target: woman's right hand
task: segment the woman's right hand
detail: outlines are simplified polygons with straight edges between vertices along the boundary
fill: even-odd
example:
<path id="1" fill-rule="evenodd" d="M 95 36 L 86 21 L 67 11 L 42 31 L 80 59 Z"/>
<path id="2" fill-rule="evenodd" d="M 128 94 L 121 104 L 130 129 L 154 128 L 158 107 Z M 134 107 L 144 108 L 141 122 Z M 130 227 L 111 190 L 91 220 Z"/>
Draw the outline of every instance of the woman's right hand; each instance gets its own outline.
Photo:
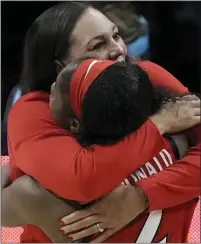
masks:
<path id="1" fill-rule="evenodd" d="M 200 107 L 200 99 L 194 95 L 187 95 L 174 102 L 172 101 L 167 103 L 162 106 L 158 113 L 150 117 L 150 119 L 157 127 L 161 133 L 161 134 L 170 133 L 174 133 L 179 132 L 192 127 L 200 123 L 201 108 Z"/>

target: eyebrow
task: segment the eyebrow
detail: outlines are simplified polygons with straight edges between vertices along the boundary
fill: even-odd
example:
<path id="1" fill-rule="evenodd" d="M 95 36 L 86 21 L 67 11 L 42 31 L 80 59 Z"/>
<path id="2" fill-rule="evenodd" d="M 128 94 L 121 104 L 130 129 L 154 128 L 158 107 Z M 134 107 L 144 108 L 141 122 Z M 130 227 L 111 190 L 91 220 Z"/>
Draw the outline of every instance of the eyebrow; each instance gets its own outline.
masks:
<path id="1" fill-rule="evenodd" d="M 98 35 L 92 38 L 87 44 L 87 45 L 92 41 L 96 39 L 103 39 L 103 37 L 104 39 L 103 34 L 99 35 Z M 114 31 L 115 28 L 119 28 L 114 24 L 112 27 L 112 31 Z"/>

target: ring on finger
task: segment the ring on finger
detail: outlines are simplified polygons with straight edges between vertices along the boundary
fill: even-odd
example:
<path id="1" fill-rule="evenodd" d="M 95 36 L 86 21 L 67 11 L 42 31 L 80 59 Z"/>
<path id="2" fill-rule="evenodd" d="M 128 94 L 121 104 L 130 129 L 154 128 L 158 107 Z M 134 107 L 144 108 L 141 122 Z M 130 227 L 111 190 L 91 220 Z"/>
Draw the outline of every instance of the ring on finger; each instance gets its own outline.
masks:
<path id="1" fill-rule="evenodd" d="M 104 232 L 104 228 L 101 227 L 100 223 L 97 223 L 96 225 L 98 229 L 98 230 L 100 233 Z"/>

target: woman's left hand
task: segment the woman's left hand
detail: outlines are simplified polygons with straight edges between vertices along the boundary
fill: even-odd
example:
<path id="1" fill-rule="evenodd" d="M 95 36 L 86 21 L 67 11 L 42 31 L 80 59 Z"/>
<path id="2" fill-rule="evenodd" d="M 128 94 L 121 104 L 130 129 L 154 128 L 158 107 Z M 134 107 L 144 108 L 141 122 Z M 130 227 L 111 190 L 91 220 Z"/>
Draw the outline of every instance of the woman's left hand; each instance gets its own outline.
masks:
<path id="1" fill-rule="evenodd" d="M 130 186 L 122 185 L 113 191 L 106 196 L 101 199 L 91 206 L 83 210 L 80 210 L 69 215 L 61 219 L 63 223 L 61 229 L 72 241 L 81 239 L 81 238 L 95 234 L 100 232 L 100 234 L 92 243 L 99 243 L 103 241 L 122 228 L 128 224 L 136 217 L 142 212 L 148 208 L 145 197 L 142 191 L 139 187 L 128 185 Z"/>

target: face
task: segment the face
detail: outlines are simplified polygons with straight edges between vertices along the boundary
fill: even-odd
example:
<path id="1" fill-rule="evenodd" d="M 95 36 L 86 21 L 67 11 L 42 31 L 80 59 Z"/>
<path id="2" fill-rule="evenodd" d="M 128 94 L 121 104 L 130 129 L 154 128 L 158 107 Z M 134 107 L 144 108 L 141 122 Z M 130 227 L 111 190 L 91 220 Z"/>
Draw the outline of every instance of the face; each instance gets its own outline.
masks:
<path id="1" fill-rule="evenodd" d="M 63 124 L 62 119 L 63 110 L 65 103 L 64 105 L 64 100 L 60 91 L 60 89 L 58 89 L 57 82 L 54 82 L 51 87 L 50 97 L 49 102 L 49 106 L 51 114 L 53 118 L 56 123 L 63 127 L 62 124 Z M 67 128 L 66 129 L 68 128 L 68 124 L 66 124 Z M 68 109 L 67 107 L 66 109 Z"/>
<path id="2" fill-rule="evenodd" d="M 49 106 L 51 114 L 55 122 L 63 128 L 67 130 L 69 130 L 75 134 L 79 132 L 79 128 L 80 128 L 79 124 L 79 120 L 77 120 L 73 114 L 73 112 L 70 105 L 68 91 L 68 78 L 63 76 L 65 75 L 64 74 L 68 73 L 68 69 L 73 69 L 74 71 L 74 67 L 69 66 L 64 68 L 57 77 L 57 81 L 52 84 L 50 93 Z"/>
<path id="3" fill-rule="evenodd" d="M 62 63 L 67 64 L 71 61 L 87 57 L 88 58 L 96 58 L 104 60 L 116 60 L 120 62 L 125 61 L 127 50 L 125 45 L 122 39 L 119 35 L 117 26 L 113 23 L 104 15 L 100 11 L 90 8 L 85 11 L 77 22 L 71 36 L 70 43 L 71 47 L 67 56 L 67 57 L 62 60 Z M 69 117 L 72 125 L 70 130 L 77 130 L 79 126 L 76 119 L 67 115 L 70 110 L 69 101 L 65 101 L 67 96 L 62 95 L 62 91 L 66 91 L 66 95 L 67 95 L 68 88 L 59 89 L 63 86 L 59 82 L 58 78 L 56 82 L 52 85 L 50 99 L 50 109 L 53 117 L 56 122 L 61 126 L 66 129 L 70 129 L 69 122 Z M 60 61 L 58 67 L 58 74 L 62 66 Z"/>
<path id="4" fill-rule="evenodd" d="M 119 35 L 117 26 L 112 23 L 107 17 L 97 10 L 93 9 L 94 8 L 90 8 L 85 11 L 76 24 L 71 37 L 71 47 L 68 54 L 68 61 L 71 60 L 78 59 L 82 57 L 97 58 L 105 60 L 106 59 L 110 60 L 125 61 L 126 53 L 126 47 L 122 39 Z"/>
<path id="5" fill-rule="evenodd" d="M 70 111 L 70 107 L 68 101 L 67 102 L 68 97 L 67 92 L 68 94 L 68 90 L 67 86 L 62 92 L 62 86 L 66 84 L 63 82 L 61 83 L 62 80 L 64 80 L 60 78 L 60 75 L 58 75 L 56 82 L 53 83 L 51 87 L 49 103 L 49 107 L 51 112 L 51 114 L 55 122 L 61 126 L 63 128 L 68 129 L 69 127 L 68 119 L 69 117 Z M 63 92 L 66 91 L 66 94 Z"/>

